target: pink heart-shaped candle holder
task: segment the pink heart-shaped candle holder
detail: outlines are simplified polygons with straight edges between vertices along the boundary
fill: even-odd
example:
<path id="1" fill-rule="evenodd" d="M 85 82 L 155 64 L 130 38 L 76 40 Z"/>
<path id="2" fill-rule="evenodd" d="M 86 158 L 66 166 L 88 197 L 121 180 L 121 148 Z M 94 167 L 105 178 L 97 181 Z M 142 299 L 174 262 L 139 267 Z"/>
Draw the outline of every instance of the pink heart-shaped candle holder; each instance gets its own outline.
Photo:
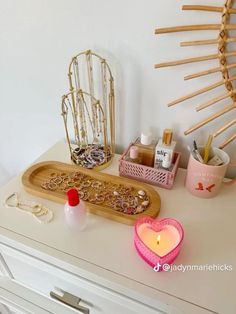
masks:
<path id="1" fill-rule="evenodd" d="M 139 254 L 150 266 L 154 267 L 159 264 L 158 271 L 162 271 L 162 264 L 172 264 L 180 252 L 184 236 L 184 232 L 182 227 L 180 223 L 174 219 L 169 218 L 165 218 L 158 220 L 154 219 L 150 217 L 142 217 L 136 221 L 135 226 L 135 233 L 134 240 L 135 246 Z"/>

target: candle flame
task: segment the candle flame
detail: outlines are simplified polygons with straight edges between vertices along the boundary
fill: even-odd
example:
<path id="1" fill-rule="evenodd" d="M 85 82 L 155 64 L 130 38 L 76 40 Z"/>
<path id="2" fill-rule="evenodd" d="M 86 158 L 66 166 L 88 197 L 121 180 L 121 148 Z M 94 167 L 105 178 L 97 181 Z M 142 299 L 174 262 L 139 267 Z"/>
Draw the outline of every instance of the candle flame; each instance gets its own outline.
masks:
<path id="1" fill-rule="evenodd" d="M 157 245 L 161 244 L 160 243 L 160 237 L 161 239 L 160 233 L 157 237 Z"/>

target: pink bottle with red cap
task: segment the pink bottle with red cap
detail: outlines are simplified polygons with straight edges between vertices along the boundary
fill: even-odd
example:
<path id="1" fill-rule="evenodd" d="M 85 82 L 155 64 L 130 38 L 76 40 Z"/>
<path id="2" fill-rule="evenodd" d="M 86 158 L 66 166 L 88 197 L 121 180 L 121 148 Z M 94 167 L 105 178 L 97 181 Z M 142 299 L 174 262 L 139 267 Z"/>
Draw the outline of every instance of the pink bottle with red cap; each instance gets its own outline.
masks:
<path id="1" fill-rule="evenodd" d="M 67 224 L 75 230 L 77 230 L 81 231 L 85 228 L 86 224 L 86 210 L 84 202 L 80 199 L 78 191 L 75 189 L 71 189 L 67 191 L 67 196 L 68 200 L 66 204 L 65 203 L 64 211 L 65 217 Z"/>

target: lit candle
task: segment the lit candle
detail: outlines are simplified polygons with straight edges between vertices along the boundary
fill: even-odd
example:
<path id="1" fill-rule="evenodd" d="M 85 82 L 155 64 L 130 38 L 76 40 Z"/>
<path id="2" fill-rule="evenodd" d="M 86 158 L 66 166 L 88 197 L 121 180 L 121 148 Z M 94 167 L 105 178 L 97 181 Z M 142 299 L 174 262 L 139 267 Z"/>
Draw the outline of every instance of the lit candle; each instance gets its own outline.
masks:
<path id="1" fill-rule="evenodd" d="M 184 235 L 183 229 L 179 222 L 173 219 L 169 218 L 165 218 L 160 220 L 156 220 L 150 217 L 142 217 L 136 221 L 135 226 L 135 238 L 134 240 L 136 249 L 142 258 L 149 264 L 154 267 L 158 264 L 163 265 L 164 263 L 169 264 L 173 263 L 173 262 L 178 255 L 180 251 Z M 161 266 L 159 270 L 162 270 Z"/>

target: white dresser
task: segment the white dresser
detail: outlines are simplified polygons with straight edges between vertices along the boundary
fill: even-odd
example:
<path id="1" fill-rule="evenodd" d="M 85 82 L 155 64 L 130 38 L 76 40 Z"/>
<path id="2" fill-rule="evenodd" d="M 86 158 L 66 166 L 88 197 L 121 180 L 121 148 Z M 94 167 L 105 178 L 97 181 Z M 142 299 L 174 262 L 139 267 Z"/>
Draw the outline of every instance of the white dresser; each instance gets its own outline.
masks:
<path id="1" fill-rule="evenodd" d="M 21 182 L 21 176 L 16 177 L 0 190 L 0 313 L 59 313 L 123 314 L 182 314 L 208 314 L 213 313 L 236 314 L 236 300 L 235 296 L 236 282 L 236 186 L 226 187 L 217 198 L 210 200 L 201 200 L 190 195 L 183 186 L 184 182 L 185 170 L 180 169 L 173 190 L 157 189 L 161 197 L 162 205 L 159 217 L 173 217 L 180 221 L 185 231 L 185 238 L 182 250 L 174 264 L 193 265 L 232 265 L 233 271 L 182 271 L 157 273 L 140 259 L 133 245 L 133 227 L 114 222 L 94 215 L 90 215 L 87 229 L 79 233 L 73 233 L 65 224 L 62 205 L 36 198 L 24 192 Z M 40 224 L 30 216 L 13 208 L 7 209 L 3 206 L 3 199 L 12 192 L 18 192 L 22 198 L 38 200 L 53 210 L 55 215 L 53 222 L 46 224 Z M 70 162 L 66 143 L 60 141 L 36 161 L 53 160 Z M 63 290 L 70 299 L 72 295 L 80 298 L 81 312 L 49 296 L 53 291 L 60 295 Z M 112 165 L 103 172 L 118 175 L 118 155 Z"/>

